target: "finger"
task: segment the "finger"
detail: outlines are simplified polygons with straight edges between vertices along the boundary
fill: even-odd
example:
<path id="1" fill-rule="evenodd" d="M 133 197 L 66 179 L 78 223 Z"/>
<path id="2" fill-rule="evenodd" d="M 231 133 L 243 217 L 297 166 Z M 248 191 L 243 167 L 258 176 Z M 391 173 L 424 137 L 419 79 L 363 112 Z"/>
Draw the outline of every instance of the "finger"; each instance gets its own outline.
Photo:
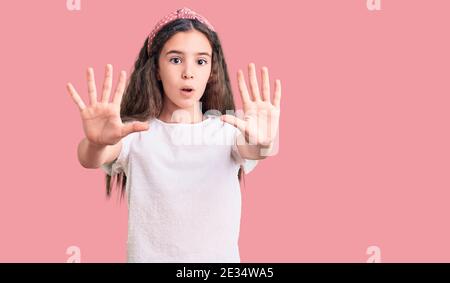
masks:
<path id="1" fill-rule="evenodd" d="M 116 90 L 115 95 L 114 93 L 113 103 L 118 105 L 120 106 L 122 99 L 126 83 L 126 72 L 121 70 L 119 80 Z"/>
<path id="2" fill-rule="evenodd" d="M 67 85 L 67 89 L 73 100 L 78 106 L 80 111 L 81 111 L 86 108 L 86 107 L 83 101 L 71 83 L 68 83 Z"/>
<path id="3" fill-rule="evenodd" d="M 108 103 L 112 86 L 112 83 L 113 69 L 111 64 L 107 64 L 105 70 L 105 78 L 103 87 L 102 102 L 104 103 Z"/>
<path id="4" fill-rule="evenodd" d="M 97 103 L 97 93 L 95 81 L 94 72 L 92 68 L 90 66 L 87 71 L 88 92 L 89 93 L 90 105 L 93 105 Z"/>
<path id="5" fill-rule="evenodd" d="M 221 118 L 221 120 L 236 127 L 243 133 L 245 133 L 245 125 L 246 125 L 245 121 L 244 121 L 240 119 L 235 116 L 231 115 L 222 115 Z"/>
<path id="6" fill-rule="evenodd" d="M 248 67 L 249 78 L 251 91 L 252 92 L 252 96 L 255 101 L 257 101 L 261 100 L 259 92 L 258 84 L 256 74 L 255 65 L 254 63 L 250 63 Z"/>
<path id="7" fill-rule="evenodd" d="M 262 88 L 263 100 L 266 101 L 270 102 L 270 83 L 268 69 L 267 67 L 263 67 L 261 70 L 262 84 Z"/>
<path id="8" fill-rule="evenodd" d="M 275 89 L 273 105 L 277 108 L 280 108 L 281 96 L 281 82 L 278 78 L 275 82 Z"/>
<path id="9" fill-rule="evenodd" d="M 145 131 L 149 129 L 149 122 L 132 122 L 128 123 L 125 123 L 122 129 L 122 136 L 124 137 L 131 133 L 136 132 Z"/>
<path id="10" fill-rule="evenodd" d="M 245 104 L 249 103 L 251 100 L 249 96 L 249 95 L 245 80 L 242 70 L 239 70 L 237 74 L 238 83 L 238 87 L 241 94 L 242 102 Z"/>

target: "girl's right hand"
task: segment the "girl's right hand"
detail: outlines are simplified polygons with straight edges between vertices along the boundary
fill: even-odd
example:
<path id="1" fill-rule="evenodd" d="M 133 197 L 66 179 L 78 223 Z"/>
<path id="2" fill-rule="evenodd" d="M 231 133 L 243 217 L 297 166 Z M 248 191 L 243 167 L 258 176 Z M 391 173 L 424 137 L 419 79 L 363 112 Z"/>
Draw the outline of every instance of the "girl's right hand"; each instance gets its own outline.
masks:
<path id="1" fill-rule="evenodd" d="M 93 69 L 88 67 L 87 73 L 88 91 L 90 100 L 90 104 L 87 108 L 86 106 L 71 83 L 67 83 L 67 88 L 72 98 L 79 108 L 86 137 L 90 143 L 100 146 L 113 145 L 117 143 L 124 137 L 131 133 L 148 130 L 149 126 L 149 122 L 138 122 L 122 123 L 120 115 L 120 106 L 126 82 L 126 72 L 121 70 L 119 81 L 112 102 L 109 102 L 110 92 L 111 94 L 113 72 L 112 67 L 109 63 L 106 67 L 106 72 L 101 101 L 97 101 L 97 95 Z"/>

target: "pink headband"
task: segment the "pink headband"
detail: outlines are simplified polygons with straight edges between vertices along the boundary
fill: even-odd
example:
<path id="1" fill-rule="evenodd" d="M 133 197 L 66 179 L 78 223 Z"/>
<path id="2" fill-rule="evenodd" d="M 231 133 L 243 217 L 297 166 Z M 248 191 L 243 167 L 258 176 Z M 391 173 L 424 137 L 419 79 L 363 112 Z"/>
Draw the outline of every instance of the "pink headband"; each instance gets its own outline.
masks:
<path id="1" fill-rule="evenodd" d="M 190 9 L 185 7 L 186 8 L 179 9 L 169 14 L 159 21 L 148 37 L 148 41 L 147 50 L 149 54 L 150 52 L 150 47 L 153 40 L 156 34 L 162 27 L 168 23 L 177 19 L 196 19 L 207 26 L 210 30 L 214 31 L 214 27 L 210 24 L 206 18 L 198 14 Z"/>

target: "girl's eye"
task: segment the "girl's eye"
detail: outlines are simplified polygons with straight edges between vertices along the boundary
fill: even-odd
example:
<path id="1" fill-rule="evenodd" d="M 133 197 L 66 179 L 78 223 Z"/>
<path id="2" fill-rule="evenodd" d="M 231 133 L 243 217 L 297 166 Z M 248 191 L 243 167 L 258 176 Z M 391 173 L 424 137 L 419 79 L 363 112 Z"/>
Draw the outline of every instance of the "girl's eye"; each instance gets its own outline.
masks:
<path id="1" fill-rule="evenodd" d="M 174 57 L 175 58 L 171 58 L 170 61 L 171 62 L 173 62 L 176 64 L 177 64 L 181 61 L 180 58 Z M 176 60 L 178 61 L 176 62 L 173 61 Z"/>
<path id="2" fill-rule="evenodd" d="M 180 58 L 176 57 L 173 58 L 172 59 L 171 57 L 170 62 L 172 62 L 176 64 L 182 63 L 181 62 Z M 207 61 L 203 59 L 199 59 L 198 61 L 199 65 L 206 65 L 208 62 Z"/>

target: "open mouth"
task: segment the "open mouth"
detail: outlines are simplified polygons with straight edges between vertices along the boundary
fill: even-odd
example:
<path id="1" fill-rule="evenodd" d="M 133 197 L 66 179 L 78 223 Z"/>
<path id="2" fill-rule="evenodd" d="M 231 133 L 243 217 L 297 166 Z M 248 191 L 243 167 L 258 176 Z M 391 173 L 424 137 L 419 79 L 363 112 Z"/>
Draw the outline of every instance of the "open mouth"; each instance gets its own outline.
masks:
<path id="1" fill-rule="evenodd" d="M 188 92 L 192 92 L 194 90 L 191 88 L 183 88 L 182 91 Z"/>

